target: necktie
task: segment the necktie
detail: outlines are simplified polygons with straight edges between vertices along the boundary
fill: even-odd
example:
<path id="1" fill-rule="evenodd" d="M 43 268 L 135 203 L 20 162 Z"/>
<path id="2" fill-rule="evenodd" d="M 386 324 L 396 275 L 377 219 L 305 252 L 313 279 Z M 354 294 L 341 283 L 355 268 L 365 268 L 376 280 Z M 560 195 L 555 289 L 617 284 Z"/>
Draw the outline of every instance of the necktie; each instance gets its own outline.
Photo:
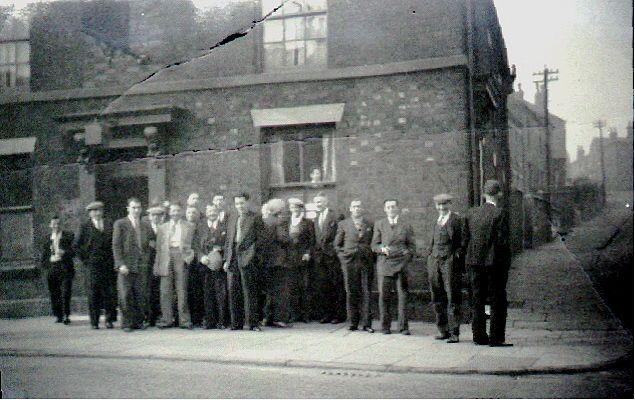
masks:
<path id="1" fill-rule="evenodd" d="M 139 222 L 135 220 L 133 220 L 132 224 L 135 231 L 135 234 L 137 241 L 138 246 L 141 247 L 141 234 L 139 226 Z"/>

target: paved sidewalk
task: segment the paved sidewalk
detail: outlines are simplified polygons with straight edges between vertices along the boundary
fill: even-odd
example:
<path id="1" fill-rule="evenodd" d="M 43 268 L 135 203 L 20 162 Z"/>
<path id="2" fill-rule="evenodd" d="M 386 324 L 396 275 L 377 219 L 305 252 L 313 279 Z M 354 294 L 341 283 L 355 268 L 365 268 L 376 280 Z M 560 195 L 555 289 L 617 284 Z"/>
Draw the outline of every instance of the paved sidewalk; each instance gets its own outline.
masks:
<path id="1" fill-rule="evenodd" d="M 633 338 L 624 331 L 603 306 L 578 264 L 562 247 L 562 243 L 554 243 L 521 255 L 514 263 L 510 278 L 510 299 L 522 308 L 511 309 L 508 325 L 508 341 L 516 345 L 510 348 L 491 348 L 472 344 L 469 324 L 462 327 L 461 343 L 451 345 L 433 339 L 436 330 L 433 324 L 416 322 L 411 324 L 412 336 L 371 334 L 362 331 L 349 332 L 344 325 L 297 324 L 292 328 L 282 329 L 270 328 L 261 333 L 245 331 L 154 329 L 127 334 L 119 330 L 91 330 L 86 317 L 75 317 L 71 327 L 53 323 L 53 318 L 34 318 L 18 320 L 0 320 L 0 354 L 84 357 L 184 360 L 225 363 L 334 369 L 434 373 L 473 373 L 510 374 L 582 371 L 602 368 L 633 352 Z"/>

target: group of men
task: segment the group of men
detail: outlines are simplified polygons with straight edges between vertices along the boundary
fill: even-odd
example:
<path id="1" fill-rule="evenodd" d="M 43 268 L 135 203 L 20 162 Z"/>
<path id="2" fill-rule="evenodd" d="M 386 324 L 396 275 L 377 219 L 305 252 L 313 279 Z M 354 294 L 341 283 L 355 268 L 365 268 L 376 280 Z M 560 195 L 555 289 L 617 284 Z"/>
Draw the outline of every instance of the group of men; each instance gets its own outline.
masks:
<path id="1" fill-rule="evenodd" d="M 112 328 L 116 317 L 117 296 L 122 316 L 121 327 L 127 332 L 156 325 L 161 328 L 177 327 L 191 329 L 197 325 L 210 329 L 222 329 L 262 331 L 263 326 L 286 326 L 315 319 L 323 323 L 340 323 L 346 320 L 350 331 L 362 330 L 373 333 L 371 310 L 371 286 L 376 274 L 382 334 L 390 334 L 394 291 L 397 295 L 398 331 L 410 336 L 406 309 L 408 294 L 407 270 L 416 252 L 413 227 L 401 216 L 398 199 L 384 200 L 385 217 L 373 223 L 365 216 L 362 201 L 352 200 L 348 218 L 342 218 L 329 208 L 327 196 L 320 194 L 313 199 L 317 211 L 314 219 L 307 219 L 302 200 L 293 198 L 285 202 L 274 198 L 263 205 L 261 215 L 251 211 L 248 194 L 240 193 L 233 197 L 233 211 L 225 210 L 224 196 L 218 195 L 204 208 L 204 217 L 200 217 L 199 195 L 191 194 L 185 209 L 177 202 L 152 205 L 142 218 L 142 203 L 134 197 L 127 200 L 127 216 L 110 224 L 103 216 L 103 203 L 96 201 L 87 206 L 89 218 L 81 227 L 74 241 L 72 233 L 61 230 L 58 216 L 51 219 L 51 235 L 44 248 L 42 263 L 48 271 L 52 308 L 58 322 L 69 324 L 74 255 L 78 257 L 85 271 L 91 327 L 98 330 L 101 310 L 105 310 L 106 328 Z M 471 284 L 473 341 L 478 345 L 505 346 L 506 292 L 508 257 L 504 216 L 498 204 L 501 190 L 497 181 L 489 181 L 484 185 L 485 204 L 470 210 L 464 218 L 450 210 L 451 196 L 443 194 L 434 197 L 439 216 L 431 229 L 427 265 L 429 282 L 439 335 L 435 338 L 454 343 L 459 341 L 462 302 L 461 285 L 464 268 L 468 270 Z M 489 298 L 492 308 L 489 336 L 485 330 L 485 304 Z"/>

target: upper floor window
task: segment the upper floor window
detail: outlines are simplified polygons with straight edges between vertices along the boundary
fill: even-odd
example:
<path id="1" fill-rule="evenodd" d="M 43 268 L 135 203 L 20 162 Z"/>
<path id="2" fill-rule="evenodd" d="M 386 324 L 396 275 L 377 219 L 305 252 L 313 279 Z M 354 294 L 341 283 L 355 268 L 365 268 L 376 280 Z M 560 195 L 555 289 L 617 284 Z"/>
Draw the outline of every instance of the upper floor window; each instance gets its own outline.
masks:
<path id="1" fill-rule="evenodd" d="M 28 41 L 24 41 L 6 42 L 0 42 L 0 87 L 20 87 L 29 85 L 30 73 L 30 46 Z"/>
<path id="2" fill-rule="evenodd" d="M 263 37 L 264 47 L 264 72 L 270 72 L 299 68 L 321 68 L 327 66 L 327 0 L 288 0 L 282 7 L 265 20 Z M 262 7 L 263 17 L 280 5 L 281 0 L 262 0 Z"/>

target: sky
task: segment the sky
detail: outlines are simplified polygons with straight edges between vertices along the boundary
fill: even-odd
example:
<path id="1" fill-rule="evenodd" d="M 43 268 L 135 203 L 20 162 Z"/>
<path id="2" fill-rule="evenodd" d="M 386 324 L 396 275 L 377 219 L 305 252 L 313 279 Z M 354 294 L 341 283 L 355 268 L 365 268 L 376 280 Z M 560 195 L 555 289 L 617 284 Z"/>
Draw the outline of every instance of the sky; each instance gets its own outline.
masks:
<path id="1" fill-rule="evenodd" d="M 607 127 L 617 127 L 619 136 L 625 136 L 626 124 L 633 119 L 633 51 L 632 0 L 494 0 L 507 48 L 509 63 L 517 66 L 516 84 L 521 83 L 526 99 L 533 102 L 535 91 L 534 80 L 541 78 L 531 75 L 535 72 L 541 72 L 545 65 L 551 69 L 559 70 L 558 81 L 549 83 L 550 112 L 567 121 L 567 150 L 571 159 L 575 158 L 578 145 L 588 150 L 593 137 L 598 135 L 597 129 L 593 127 L 593 122 L 598 119 L 606 120 Z M 226 4 L 234 0 L 193 0 L 194 4 L 200 8 Z M 0 0 L 0 5 L 14 4 L 18 9 L 35 0 Z"/>

